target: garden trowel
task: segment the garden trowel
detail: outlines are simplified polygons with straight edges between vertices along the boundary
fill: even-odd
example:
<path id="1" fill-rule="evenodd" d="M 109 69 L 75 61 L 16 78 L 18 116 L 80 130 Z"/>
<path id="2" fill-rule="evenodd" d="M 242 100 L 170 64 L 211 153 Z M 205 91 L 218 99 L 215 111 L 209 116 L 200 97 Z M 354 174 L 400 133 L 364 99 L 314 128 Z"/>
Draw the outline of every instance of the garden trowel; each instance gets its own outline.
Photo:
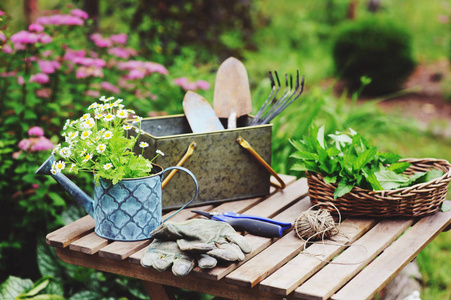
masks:
<path id="1" fill-rule="evenodd" d="M 236 121 L 239 117 L 250 113 L 252 109 L 251 97 L 247 72 L 243 64 L 237 59 L 233 57 L 228 57 L 220 66 L 217 72 L 215 84 L 213 105 L 214 111 L 219 118 L 228 118 L 228 129 L 236 128 Z"/>
<path id="2" fill-rule="evenodd" d="M 224 130 L 223 126 L 210 104 L 203 97 L 196 93 L 189 90 L 185 95 L 183 102 L 183 107 L 186 117 L 191 128 L 194 133 L 200 133 Z"/>

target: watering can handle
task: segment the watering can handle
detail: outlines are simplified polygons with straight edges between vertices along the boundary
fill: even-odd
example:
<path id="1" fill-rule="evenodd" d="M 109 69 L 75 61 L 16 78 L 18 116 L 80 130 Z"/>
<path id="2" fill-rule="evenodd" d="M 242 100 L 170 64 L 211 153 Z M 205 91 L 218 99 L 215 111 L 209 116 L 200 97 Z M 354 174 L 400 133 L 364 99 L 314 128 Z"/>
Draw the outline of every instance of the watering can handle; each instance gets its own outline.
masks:
<path id="1" fill-rule="evenodd" d="M 163 180 L 164 174 L 168 171 L 174 170 L 178 170 L 186 172 L 189 176 L 190 175 L 193 180 L 195 184 L 195 193 L 192 199 L 164 220 L 162 223 L 166 222 L 167 220 L 171 218 L 182 210 L 194 201 L 198 194 L 199 189 L 197 180 L 193 173 L 189 170 L 183 167 L 179 166 L 175 166 L 167 168 L 160 174 L 162 182 Z"/>

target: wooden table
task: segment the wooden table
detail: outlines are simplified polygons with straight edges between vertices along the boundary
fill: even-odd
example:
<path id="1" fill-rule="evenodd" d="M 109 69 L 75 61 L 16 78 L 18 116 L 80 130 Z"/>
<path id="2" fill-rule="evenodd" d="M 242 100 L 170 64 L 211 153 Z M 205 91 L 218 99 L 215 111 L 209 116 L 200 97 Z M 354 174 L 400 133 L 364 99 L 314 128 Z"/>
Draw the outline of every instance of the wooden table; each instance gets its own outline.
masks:
<path id="1" fill-rule="evenodd" d="M 47 235 L 47 243 L 55 248 L 60 259 L 68 263 L 131 277 L 141 279 L 151 299 L 170 299 L 165 292 L 165 286 L 172 286 L 233 299 L 333 299 L 370 299 L 397 275 L 427 245 L 441 232 L 449 227 L 451 222 L 451 211 L 438 213 L 419 219 L 401 219 L 348 218 L 341 222 L 339 242 L 321 241 L 313 243 L 304 250 L 304 243 L 295 234 L 293 230 L 285 233 L 283 237 L 271 239 L 248 234 L 244 237 L 253 246 L 253 251 L 247 255 L 244 262 L 222 265 L 210 270 L 202 270 L 197 267 L 187 276 L 182 278 L 174 276 L 170 270 L 159 272 L 151 268 L 145 268 L 140 265 L 140 260 L 151 241 L 127 242 L 113 242 L 100 238 L 93 232 L 94 222 L 90 216 L 86 216 Z M 311 206 L 307 193 L 308 189 L 306 179 L 295 180 L 293 176 L 282 176 L 288 184 L 284 190 L 273 190 L 271 195 L 267 197 L 228 202 L 218 205 L 205 205 L 196 209 L 220 212 L 231 211 L 267 217 L 286 222 L 293 222 L 299 214 Z M 172 219 L 179 221 L 197 216 L 186 209 Z M 347 246 L 343 241 L 344 237 L 353 243 Z"/>

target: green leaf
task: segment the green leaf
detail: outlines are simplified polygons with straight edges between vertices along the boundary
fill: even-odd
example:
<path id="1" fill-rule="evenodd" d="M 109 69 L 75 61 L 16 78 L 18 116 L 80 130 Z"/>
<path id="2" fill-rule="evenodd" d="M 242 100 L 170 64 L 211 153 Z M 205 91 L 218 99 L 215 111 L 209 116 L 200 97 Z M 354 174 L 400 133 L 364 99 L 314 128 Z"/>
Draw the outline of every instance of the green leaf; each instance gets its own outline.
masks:
<path id="1" fill-rule="evenodd" d="M 337 179 L 337 176 L 325 176 L 324 179 L 323 179 L 326 184 L 331 184 L 336 183 Z"/>
<path id="2" fill-rule="evenodd" d="M 442 212 L 446 212 L 450 210 L 451 210 L 451 206 L 449 205 L 447 204 L 449 203 L 443 202 L 441 206 L 441 210 Z"/>
<path id="3" fill-rule="evenodd" d="M 295 163 L 291 168 L 291 170 L 296 171 L 307 171 L 309 170 L 304 163 Z"/>
<path id="4" fill-rule="evenodd" d="M 324 125 L 320 127 L 318 131 L 317 138 L 319 144 L 324 150 L 325 148 L 324 133 L 325 127 Z"/>
<path id="5" fill-rule="evenodd" d="M 368 182 L 371 186 L 373 190 L 377 191 L 379 190 L 383 190 L 382 186 L 381 185 L 376 176 L 372 170 L 369 170 L 369 173 L 365 173 L 365 177 Z"/>
<path id="6" fill-rule="evenodd" d="M 428 182 L 438 178 L 444 175 L 444 172 L 440 170 L 436 169 L 433 169 L 427 172 L 426 171 L 426 175 L 424 179 L 424 182 Z"/>
<path id="7" fill-rule="evenodd" d="M 33 282 L 29 279 L 22 279 L 18 277 L 13 276 L 9 276 L 7 280 L 3 283 L 0 286 L 0 299 L 14 299 L 19 296 L 19 295 L 32 288 L 33 286 Z"/>
<path id="8" fill-rule="evenodd" d="M 95 292 L 89 291 L 83 291 L 73 295 L 68 299 L 71 300 L 94 300 L 101 299 L 103 298 L 101 294 Z"/>
<path id="9" fill-rule="evenodd" d="M 402 174 L 411 164 L 407 162 L 398 162 L 391 164 L 388 168 L 388 170 L 393 171 L 398 174 Z"/>
<path id="10" fill-rule="evenodd" d="M 378 155 L 381 160 L 382 163 L 387 164 L 393 164 L 397 162 L 401 159 L 401 156 L 397 155 L 398 154 L 380 152 L 379 151 Z"/>
<path id="11" fill-rule="evenodd" d="M 404 184 L 409 182 L 409 178 L 406 176 L 402 174 L 396 174 L 395 172 L 387 170 L 383 170 L 385 171 L 380 171 L 375 173 L 375 174 L 383 189 L 386 190 L 396 189 L 397 188 Z"/>
<path id="12" fill-rule="evenodd" d="M 54 294 L 41 294 L 31 298 L 25 298 L 23 299 L 36 300 L 66 300 L 66 298 L 60 295 Z"/>
<path id="13" fill-rule="evenodd" d="M 25 293 L 20 294 L 20 298 L 27 298 L 33 296 L 34 296 L 43 290 L 49 285 L 50 279 L 51 278 L 45 277 L 41 279 L 34 284 L 32 289 Z"/>
<path id="14" fill-rule="evenodd" d="M 291 155 L 291 157 L 302 160 L 313 160 L 318 161 L 319 158 L 317 154 L 304 151 L 298 151 Z"/>
<path id="15" fill-rule="evenodd" d="M 353 161 L 353 169 L 355 170 L 359 170 L 363 168 L 363 167 L 374 159 L 377 152 L 377 148 L 376 147 L 372 147 L 372 148 L 366 150 Z"/>
<path id="16" fill-rule="evenodd" d="M 354 186 L 354 184 L 350 184 L 345 181 L 346 180 L 341 180 L 338 185 L 334 192 L 334 199 L 336 199 L 343 196 L 351 191 Z"/>

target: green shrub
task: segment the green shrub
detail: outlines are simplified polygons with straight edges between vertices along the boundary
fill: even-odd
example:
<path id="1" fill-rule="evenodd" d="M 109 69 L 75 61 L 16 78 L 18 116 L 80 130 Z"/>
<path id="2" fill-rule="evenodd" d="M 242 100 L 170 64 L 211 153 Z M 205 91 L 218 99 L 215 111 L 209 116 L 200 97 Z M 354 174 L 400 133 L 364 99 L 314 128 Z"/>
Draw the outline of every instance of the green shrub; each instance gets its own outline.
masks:
<path id="1" fill-rule="evenodd" d="M 342 76 L 347 86 L 351 89 L 357 89 L 361 84 L 360 80 L 361 76 L 367 76 L 373 80 L 366 88 L 364 92 L 368 94 L 380 95 L 396 91 L 400 89 L 407 78 L 412 72 L 416 64 L 412 54 L 412 41 L 410 33 L 389 20 L 375 17 L 371 17 L 344 24 L 338 29 L 338 33 L 332 49 L 336 73 Z"/>

